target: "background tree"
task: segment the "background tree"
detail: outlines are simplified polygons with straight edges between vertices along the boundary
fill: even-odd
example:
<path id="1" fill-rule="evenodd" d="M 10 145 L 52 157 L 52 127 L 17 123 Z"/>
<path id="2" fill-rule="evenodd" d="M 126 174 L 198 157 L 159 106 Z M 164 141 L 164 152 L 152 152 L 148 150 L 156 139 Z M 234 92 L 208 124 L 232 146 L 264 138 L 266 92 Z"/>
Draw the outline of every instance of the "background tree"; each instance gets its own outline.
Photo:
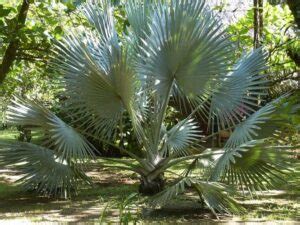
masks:
<path id="1" fill-rule="evenodd" d="M 59 39 L 64 32 L 62 27 L 66 28 L 77 23 L 80 19 L 73 13 L 75 5 L 69 1 L 60 3 L 55 1 L 25 1 L 3 0 L 0 5 L 0 60 L 3 71 L 1 79 L 7 78 L 0 84 L 0 94 L 1 122 L 5 124 L 4 118 L 2 114 L 6 109 L 7 104 L 13 94 L 33 96 L 54 106 L 59 99 L 56 94 L 57 84 L 55 76 L 49 68 L 49 56 L 51 56 L 51 47 L 50 35 Z"/>
<path id="2" fill-rule="evenodd" d="M 299 75 L 299 66 L 290 55 L 292 51 L 295 55 L 299 50 L 299 39 L 297 39 L 297 34 L 295 29 L 293 16 L 287 4 L 283 3 L 279 5 L 271 5 L 265 2 L 263 9 L 264 27 L 263 25 L 262 36 L 260 42 L 262 44 L 269 50 L 269 74 L 268 78 L 271 83 L 270 90 L 270 96 L 272 96 L 269 100 L 286 92 L 289 91 L 298 89 Z M 241 18 L 237 23 L 230 25 L 229 29 L 234 35 L 234 40 L 241 46 L 238 55 L 245 48 L 249 49 L 252 48 L 254 41 L 253 34 L 254 30 L 255 10 L 249 9 L 244 17 Z"/>
<path id="3" fill-rule="evenodd" d="M 253 3 L 254 19 L 253 17 L 254 22 L 253 27 L 254 25 L 254 31 L 253 44 L 254 48 L 258 48 L 261 44 L 263 36 L 263 0 L 254 0 Z"/>
<path id="4" fill-rule="evenodd" d="M 18 52 L 20 42 L 18 38 L 18 34 L 20 31 L 25 25 L 27 14 L 29 8 L 29 4 L 30 4 L 28 0 L 23 0 L 23 2 L 17 16 L 17 19 L 14 31 L 11 35 L 11 39 L 5 52 L 4 56 L 0 65 L 0 85 L 2 84 L 13 63 L 16 58 L 17 50 Z M 10 11 L 8 10 L 4 11 L 2 7 L 2 12 L 6 13 Z"/>

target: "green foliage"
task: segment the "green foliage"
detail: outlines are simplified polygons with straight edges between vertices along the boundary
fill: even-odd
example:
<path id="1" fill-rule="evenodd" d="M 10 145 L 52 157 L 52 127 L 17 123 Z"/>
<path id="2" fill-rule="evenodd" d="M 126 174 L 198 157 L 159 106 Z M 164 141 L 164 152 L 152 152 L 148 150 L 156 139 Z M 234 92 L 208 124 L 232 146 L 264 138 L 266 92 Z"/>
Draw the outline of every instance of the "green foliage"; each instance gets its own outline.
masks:
<path id="1" fill-rule="evenodd" d="M 137 224 L 139 220 L 139 215 L 136 214 L 138 213 L 132 213 L 132 208 L 135 206 L 137 208 L 139 207 L 138 202 L 138 198 L 137 200 L 138 195 L 137 193 L 134 193 L 130 194 L 125 198 L 120 201 L 116 201 L 108 203 L 106 205 L 101 213 L 101 215 L 99 219 L 99 223 L 102 224 L 109 221 L 107 221 L 107 215 L 109 210 L 113 207 L 118 207 L 119 219 L 118 223 L 127 225 L 128 224 Z"/>
<path id="2" fill-rule="evenodd" d="M 296 75 L 299 66 L 293 59 L 292 55 L 298 52 L 299 54 L 300 44 L 299 40 L 297 37 L 297 32 L 294 26 L 294 19 L 292 14 L 287 5 L 272 5 L 265 3 L 263 10 L 263 35 L 261 43 L 268 51 L 268 60 L 269 67 L 268 72 L 269 74 L 268 78 L 271 82 L 270 93 L 273 98 L 291 89 L 297 89 L 297 78 L 299 80 Z M 253 23 L 254 13 L 252 9 L 247 12 L 245 16 L 236 23 L 229 26 L 229 32 L 233 35 L 232 40 L 236 41 L 239 47 L 238 55 L 245 49 L 250 50 L 253 46 Z"/>
<path id="3" fill-rule="evenodd" d="M 12 68 L 4 82 L 0 87 L 1 105 L 4 112 L 8 101 L 14 93 L 23 96 L 30 96 L 53 105 L 57 103 L 57 76 L 48 68 L 50 56 L 52 55 L 51 48 L 51 40 L 50 36 L 60 39 L 68 28 L 77 24 L 80 19 L 70 9 L 75 7 L 74 3 L 69 2 L 65 3 L 50 1 L 34 1 L 30 4 L 25 26 L 16 32 L 16 26 L 20 5 L 20 1 L 7 1 L 1 2 L 0 7 L 0 60 L 6 50 L 7 46 L 13 38 L 17 38 L 20 43 L 17 52 L 17 56 Z"/>

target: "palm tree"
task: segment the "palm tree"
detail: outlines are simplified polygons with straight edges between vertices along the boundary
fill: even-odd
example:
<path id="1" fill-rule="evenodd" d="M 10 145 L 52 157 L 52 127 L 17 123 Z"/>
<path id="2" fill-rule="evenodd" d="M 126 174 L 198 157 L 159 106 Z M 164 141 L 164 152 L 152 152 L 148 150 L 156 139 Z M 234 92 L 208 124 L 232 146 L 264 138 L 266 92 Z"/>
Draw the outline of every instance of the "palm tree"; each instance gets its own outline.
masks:
<path id="1" fill-rule="evenodd" d="M 163 204 L 182 192 L 187 188 L 193 188 L 213 212 L 239 212 L 242 208 L 226 193 L 228 184 L 238 185 L 249 190 L 263 189 L 280 178 L 281 172 L 278 157 L 278 149 L 267 147 L 266 139 L 259 134 L 266 134 L 265 130 L 260 128 L 267 120 L 271 119 L 278 100 L 260 107 L 267 88 L 266 69 L 266 54 L 261 48 L 244 54 L 236 63 L 234 59 L 235 46 L 218 17 L 205 4 L 203 0 L 140 1 L 136 0 L 126 1 L 125 9 L 130 25 L 126 34 L 118 35 L 116 31 L 112 5 L 108 1 L 102 0 L 96 2 L 91 0 L 81 6 L 79 10 L 91 24 L 89 28 L 71 30 L 64 39 L 55 42 L 54 70 L 62 76 L 61 81 L 63 92 L 67 97 L 64 108 L 72 120 L 72 128 L 41 104 L 29 99 L 15 98 L 9 108 L 7 114 L 8 121 L 12 124 L 31 126 L 43 130 L 46 138 L 40 146 L 30 143 L 16 142 L 1 142 L 0 163 L 22 170 L 24 177 L 20 180 L 26 188 L 35 189 L 45 194 L 67 195 L 75 190 L 78 182 L 82 180 L 89 181 L 83 172 L 85 163 L 93 157 L 94 147 L 85 139 L 87 135 L 95 137 L 127 154 L 133 160 L 103 159 L 118 163 L 117 168 L 133 171 L 139 175 L 141 181 L 139 191 L 146 195 L 155 195 L 152 199 L 153 204 Z M 209 137 L 203 135 L 194 118 L 196 114 L 207 121 L 213 136 L 224 130 L 234 130 L 223 149 L 209 149 L 200 145 Z M 141 147 L 137 154 L 116 145 L 113 140 L 116 132 L 122 130 L 122 122 L 125 114 L 130 118 L 136 139 Z M 166 113 L 169 109 L 171 100 L 176 102 L 179 110 L 184 110 L 187 102 L 192 109 L 191 113 L 172 127 L 165 124 Z M 173 166 L 184 163 L 187 168 L 172 185 L 165 186 L 164 172 Z"/>

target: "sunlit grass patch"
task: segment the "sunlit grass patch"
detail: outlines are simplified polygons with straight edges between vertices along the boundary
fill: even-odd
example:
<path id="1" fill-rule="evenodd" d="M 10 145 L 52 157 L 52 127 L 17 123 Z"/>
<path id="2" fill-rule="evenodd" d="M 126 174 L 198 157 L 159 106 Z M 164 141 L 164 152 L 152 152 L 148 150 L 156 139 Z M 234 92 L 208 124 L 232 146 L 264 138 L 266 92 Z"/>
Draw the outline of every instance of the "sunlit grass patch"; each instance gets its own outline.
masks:
<path id="1" fill-rule="evenodd" d="M 5 130 L 0 130 L 0 141 L 9 141 L 16 140 L 17 137 L 19 133 L 16 129 L 9 129 Z"/>
<path id="2" fill-rule="evenodd" d="M 20 134 L 20 132 L 15 128 L 8 128 L 10 129 L 0 130 L 0 141 L 17 141 Z M 33 130 L 31 131 L 32 141 L 33 143 L 37 144 L 41 143 L 43 135 L 43 133 L 39 130 Z"/>

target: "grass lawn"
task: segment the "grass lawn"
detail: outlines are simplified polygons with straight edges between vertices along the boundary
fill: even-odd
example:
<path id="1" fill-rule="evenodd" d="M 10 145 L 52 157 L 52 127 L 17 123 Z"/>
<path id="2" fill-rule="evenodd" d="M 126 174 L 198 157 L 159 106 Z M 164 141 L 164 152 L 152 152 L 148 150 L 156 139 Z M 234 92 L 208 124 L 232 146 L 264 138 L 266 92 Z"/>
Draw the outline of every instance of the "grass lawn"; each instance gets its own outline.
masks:
<path id="1" fill-rule="evenodd" d="M 0 130 L 0 141 L 11 141 L 16 140 L 16 139 L 18 135 L 18 131 L 15 129 L 10 129 L 8 130 Z"/>
<path id="2" fill-rule="evenodd" d="M 32 222 L 58 222 L 65 224 L 72 222 L 84 222 L 99 223 L 103 221 L 107 223 L 118 223 L 122 217 L 124 223 L 127 221 L 137 221 L 142 224 L 242 224 L 246 221 L 251 222 L 263 222 L 269 224 L 300 224 L 300 191 L 299 187 L 300 181 L 300 172 L 298 171 L 289 178 L 287 183 L 283 185 L 279 190 L 275 190 L 268 192 L 258 193 L 254 198 L 246 197 L 240 201 L 247 208 L 247 214 L 240 216 L 223 216 L 218 222 L 209 211 L 200 207 L 196 201 L 192 201 L 194 196 L 184 196 L 173 201 L 163 209 L 151 209 L 147 207 L 143 203 L 135 204 L 134 201 L 126 204 L 127 198 L 137 191 L 139 179 L 133 174 L 125 171 L 121 171 L 111 168 L 107 169 L 101 168 L 97 162 L 90 164 L 87 170 L 88 175 L 93 179 L 94 183 L 93 187 L 82 185 L 77 196 L 70 200 L 60 200 L 42 197 L 38 196 L 34 193 L 24 192 L 20 187 L 12 182 L 20 177 L 17 171 L 6 170 L 0 167 L 0 224 L 22 224 Z M 0 132 L 0 140 L 12 140 L 16 136 L 16 132 Z M 141 203 L 142 198 L 137 196 L 132 199 L 138 199 Z M 172 170 L 178 170 L 182 169 L 180 166 Z M 171 173 L 165 175 L 171 177 Z"/>

